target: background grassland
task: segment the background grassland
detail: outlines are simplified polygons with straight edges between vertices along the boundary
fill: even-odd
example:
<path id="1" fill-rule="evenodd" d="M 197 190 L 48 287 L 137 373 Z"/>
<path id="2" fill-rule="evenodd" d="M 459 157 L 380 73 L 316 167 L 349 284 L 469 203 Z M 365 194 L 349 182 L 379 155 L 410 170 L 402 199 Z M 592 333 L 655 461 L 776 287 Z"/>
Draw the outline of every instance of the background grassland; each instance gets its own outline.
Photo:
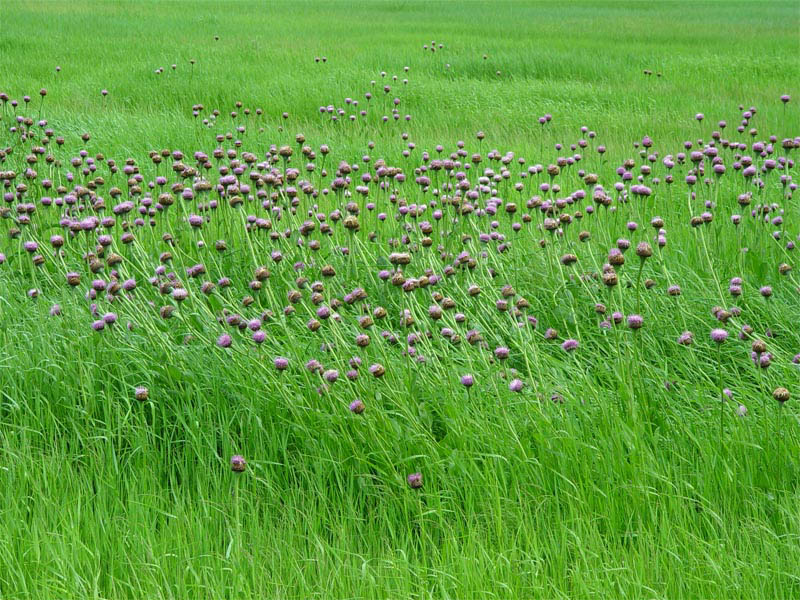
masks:
<path id="1" fill-rule="evenodd" d="M 638 338 L 623 335 L 624 356 L 596 327 L 585 333 L 577 359 L 542 344 L 534 351 L 486 302 L 467 305 L 491 345 L 511 344 L 516 368 L 536 372 L 535 383 L 516 396 L 490 376 L 499 368 L 469 352 L 451 352 L 427 369 L 408 368 L 397 352 L 382 350 L 388 372 L 384 384 L 364 383 L 365 415 L 357 418 L 345 409 L 352 396 L 320 399 L 309 375 L 281 377 L 271 368 L 272 355 L 287 355 L 299 366 L 320 342 L 301 326 L 271 323 L 262 367 L 245 351 L 224 353 L 212 344 L 217 332 L 177 319 L 171 329 L 93 334 L 81 296 L 27 300 L 25 275 L 0 270 L 0 598 L 800 598 L 799 373 L 787 359 L 800 350 L 798 297 L 774 269 L 786 254 L 779 245 L 750 239 L 758 250 L 739 262 L 737 240 L 721 235 L 709 260 L 691 228 L 675 226 L 668 241 L 676 250 L 664 267 L 684 291 L 679 305 L 663 294 L 648 300 L 647 326 Z M 375 140 L 373 155 L 398 160 L 404 130 L 421 150 L 463 139 L 476 152 L 475 132 L 487 132 L 481 150 L 497 148 L 546 164 L 554 159 L 553 143 L 575 141 L 586 124 L 609 149 L 605 164 L 589 163 L 609 181 L 622 158 L 637 155 L 630 143 L 648 134 L 663 155 L 708 132 L 719 118 L 737 124 L 739 104 L 758 106 L 758 128 L 781 137 L 800 134 L 799 6 L 791 2 L 268 2 L 21 2 L 0 2 L 0 90 L 16 98 L 47 88 L 42 114 L 68 140 L 65 148 L 145 161 L 150 149 L 213 150 L 214 134 L 232 130 L 226 115 L 238 101 L 265 114 L 249 120 L 244 146 L 262 152 L 303 132 L 311 144 L 329 143 L 336 158 L 356 161 Z M 776 286 L 776 296 L 766 304 L 754 291 L 740 303 L 754 326 L 781 334 L 769 343 L 781 360 L 762 382 L 740 346 L 724 345 L 722 367 L 708 340 L 718 285 L 743 270 L 749 281 Z M 543 325 L 577 326 L 570 309 L 574 297 L 591 320 L 591 302 L 554 275 L 543 253 L 533 249 L 525 264 L 503 264 Z M 411 123 L 331 123 L 318 107 L 378 92 L 381 70 L 410 82 L 391 82 Z M 727 418 L 722 438 L 718 426 L 718 370 L 751 414 L 745 419 Z M 376 257 L 366 256 L 358 271 L 375 302 L 393 306 L 400 301 L 375 283 Z M 674 204 L 659 196 L 656 211 L 669 223 L 687 219 L 677 191 Z M 207 130 L 190 113 L 194 103 L 221 110 L 220 125 Z M 646 397 L 646 420 L 623 403 L 632 378 Z M 234 280 L 247 281 L 253 267 L 237 253 L 223 266 Z M 794 392 L 780 419 L 768 391 L 779 384 Z M 680 349 L 673 341 L 685 326 L 697 332 L 697 349 Z M 235 452 L 248 458 L 248 473 L 236 478 L 226 463 Z M 589 225 L 596 240 L 623 235 L 618 226 Z M 422 470 L 426 484 L 417 494 L 406 487 L 405 475 Z M 797 236 L 797 199 L 786 203 L 787 229 Z M 469 395 L 457 383 L 458 374 L 470 371 L 478 382 Z M 135 385 L 149 386 L 149 403 L 130 400 Z M 62 302 L 64 318 L 48 319 L 49 300 Z M 189 330 L 209 344 L 179 344 Z M 719 199 L 735 207 L 733 183 Z M 554 121 L 543 131 L 536 118 L 551 112 Z M 421 48 L 433 40 L 446 46 L 434 54 Z M 227 240 L 234 250 L 244 245 L 242 234 Z M 786 92 L 794 98 L 785 109 L 777 99 Z M 87 130 L 93 136 L 86 146 L 77 137 Z M 557 391 L 565 404 L 545 401 Z M 705 112 L 702 128 L 692 117 Z"/>

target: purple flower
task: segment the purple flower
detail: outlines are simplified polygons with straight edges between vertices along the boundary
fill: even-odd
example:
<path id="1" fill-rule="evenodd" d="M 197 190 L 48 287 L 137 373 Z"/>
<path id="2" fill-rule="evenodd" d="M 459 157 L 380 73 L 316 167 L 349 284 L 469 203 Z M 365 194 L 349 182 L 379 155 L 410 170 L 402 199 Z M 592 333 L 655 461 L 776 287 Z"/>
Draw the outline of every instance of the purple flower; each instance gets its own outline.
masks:
<path id="1" fill-rule="evenodd" d="M 237 472 L 241 472 L 245 471 L 246 467 L 246 462 L 243 456 L 239 455 L 235 455 L 230 458 L 230 463 L 232 471 Z"/>
<path id="2" fill-rule="evenodd" d="M 357 399 L 351 402 L 349 406 L 349 410 L 355 414 L 362 414 L 365 410 L 365 405 L 361 400 Z"/>
<path id="3" fill-rule="evenodd" d="M 562 349 L 567 352 L 571 352 L 575 350 L 579 347 L 579 342 L 574 339 L 566 339 L 561 345 Z"/>
<path id="4" fill-rule="evenodd" d="M 91 326 L 93 330 L 98 331 L 102 331 L 105 327 L 105 322 L 101 319 L 99 320 L 95 320 L 92 324 Z"/>
<path id="5" fill-rule="evenodd" d="M 258 330 L 260 331 L 256 331 L 252 334 L 252 338 L 255 343 L 260 344 L 264 342 L 266 338 L 266 333 L 263 331 Z"/>
<path id="6" fill-rule="evenodd" d="M 339 375 L 339 371 L 334 369 L 330 369 L 323 372 L 323 377 L 326 381 L 330 383 L 334 383 L 338 379 Z"/>
<path id="7" fill-rule="evenodd" d="M 712 340 L 718 344 L 723 343 L 727 339 L 729 334 L 725 329 L 716 328 L 711 331 L 710 336 Z"/>
<path id="8" fill-rule="evenodd" d="M 407 482 L 409 486 L 413 489 L 417 489 L 421 488 L 423 484 L 422 474 L 418 472 L 416 473 L 412 473 L 407 476 Z"/>
<path id="9" fill-rule="evenodd" d="M 522 389 L 524 384 L 523 383 L 520 379 L 513 379 L 509 384 L 509 390 L 513 392 L 520 392 Z"/>
<path id="10" fill-rule="evenodd" d="M 496 357 L 500 360 L 504 360 L 508 358 L 510 352 L 507 347 L 502 346 L 495 349 L 494 353 Z"/>
<path id="11" fill-rule="evenodd" d="M 641 328 L 643 325 L 643 317 L 637 314 L 634 314 L 627 317 L 627 324 L 629 328 L 635 330 Z"/>
<path id="12" fill-rule="evenodd" d="M 466 374 L 462 376 L 461 375 L 460 381 L 462 385 L 468 388 L 472 386 L 474 383 L 474 379 L 472 375 L 470 374 Z"/>
<path id="13" fill-rule="evenodd" d="M 232 342 L 232 337 L 226 333 L 219 336 L 216 343 L 219 347 L 226 348 L 230 347 Z"/>
<path id="14" fill-rule="evenodd" d="M 276 357 L 273 362 L 276 369 L 280 371 L 286 370 L 289 364 L 289 360 L 284 357 Z"/>

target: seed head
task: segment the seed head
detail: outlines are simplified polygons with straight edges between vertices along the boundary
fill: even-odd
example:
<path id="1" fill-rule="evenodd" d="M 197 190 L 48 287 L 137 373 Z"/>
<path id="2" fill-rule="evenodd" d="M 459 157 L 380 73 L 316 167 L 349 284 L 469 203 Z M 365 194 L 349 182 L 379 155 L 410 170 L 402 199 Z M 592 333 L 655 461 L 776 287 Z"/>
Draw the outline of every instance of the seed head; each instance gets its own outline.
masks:
<path id="1" fill-rule="evenodd" d="M 652 256 L 653 253 L 652 248 L 648 242 L 642 241 L 637 245 L 636 250 L 636 254 L 643 260 Z"/>
<path id="2" fill-rule="evenodd" d="M 782 404 L 790 399 L 790 392 L 786 388 L 782 387 L 777 387 L 773 392 L 773 398 Z"/>

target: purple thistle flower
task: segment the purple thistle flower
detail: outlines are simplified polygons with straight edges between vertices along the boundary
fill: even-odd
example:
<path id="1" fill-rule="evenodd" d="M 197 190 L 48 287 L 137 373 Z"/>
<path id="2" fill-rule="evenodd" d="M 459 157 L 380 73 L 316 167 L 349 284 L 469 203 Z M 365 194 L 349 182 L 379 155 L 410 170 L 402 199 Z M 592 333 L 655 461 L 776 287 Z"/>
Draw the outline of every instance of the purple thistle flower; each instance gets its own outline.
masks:
<path id="1" fill-rule="evenodd" d="M 575 350 L 580 346 L 578 340 L 572 339 L 566 339 L 561 345 L 562 349 L 567 352 L 571 352 Z"/>
<path id="2" fill-rule="evenodd" d="M 710 336 L 712 340 L 718 344 L 723 343 L 727 339 L 729 334 L 725 329 L 715 328 L 710 332 Z"/>
<path id="3" fill-rule="evenodd" d="M 523 383 L 520 379 L 513 379 L 509 384 L 509 390 L 513 392 L 520 392 L 522 389 L 524 384 Z"/>
<path id="4" fill-rule="evenodd" d="M 95 320 L 92 324 L 91 326 L 94 331 L 102 331 L 105 327 L 105 322 L 101 319 L 99 320 Z"/>
<path id="5" fill-rule="evenodd" d="M 629 328 L 635 330 L 640 329 L 643 325 L 643 316 L 636 314 L 634 314 L 627 317 L 627 324 Z"/>
<path id="6" fill-rule="evenodd" d="M 421 488 L 423 484 L 422 474 L 418 472 L 416 473 L 412 473 L 407 476 L 407 482 L 409 486 L 413 489 L 417 489 Z"/>
<path id="7" fill-rule="evenodd" d="M 218 337 L 217 341 L 217 345 L 222 348 L 226 348 L 230 347 L 232 343 L 232 339 L 230 335 L 225 333 Z"/>
<path id="8" fill-rule="evenodd" d="M 246 462 L 243 456 L 239 455 L 233 455 L 230 460 L 231 470 L 235 472 L 241 472 L 245 471 L 246 467 Z"/>
<path id="9" fill-rule="evenodd" d="M 352 401 L 349 406 L 349 410 L 355 414 L 360 415 L 365 411 L 365 404 L 359 399 Z"/>
<path id="10" fill-rule="evenodd" d="M 470 374 L 466 374 L 460 377 L 460 383 L 464 386 L 468 388 L 472 386 L 474 383 L 474 379 L 472 375 Z"/>
<path id="11" fill-rule="evenodd" d="M 289 365 L 289 360 L 284 357 L 276 357 L 273 362 L 275 367 L 278 371 L 282 371 L 287 369 Z"/>

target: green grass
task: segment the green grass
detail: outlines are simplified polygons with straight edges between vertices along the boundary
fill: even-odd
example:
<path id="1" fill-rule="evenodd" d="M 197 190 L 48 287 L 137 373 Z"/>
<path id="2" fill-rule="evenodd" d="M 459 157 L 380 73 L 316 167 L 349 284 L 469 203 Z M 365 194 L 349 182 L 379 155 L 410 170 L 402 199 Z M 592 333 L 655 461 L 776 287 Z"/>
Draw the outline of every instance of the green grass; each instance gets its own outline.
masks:
<path id="1" fill-rule="evenodd" d="M 37 174 L 0 227 L 0 417 L 0 599 L 171 598 L 795 598 L 800 596 L 800 371 L 791 358 L 800 351 L 797 251 L 785 247 L 800 234 L 800 209 L 772 173 L 759 193 L 732 168 L 732 152 L 721 150 L 728 172 L 713 186 L 696 185 L 693 201 L 683 181 L 689 165 L 676 166 L 674 186 L 652 185 L 655 194 L 575 219 L 559 239 L 540 230 L 542 215 L 524 205 L 548 175 L 526 179 L 518 194 L 519 157 L 545 165 L 572 153 L 552 146 L 577 142 L 584 125 L 597 132 L 579 164 L 555 177 L 564 195 L 583 188 L 590 203 L 593 189 L 575 174 L 582 167 L 611 191 L 624 158 L 643 162 L 632 143 L 649 134 L 659 155 L 652 175 L 664 179 L 662 159 L 728 121 L 723 137 L 752 142 L 736 132 L 742 106 L 756 106 L 756 140 L 791 137 L 800 135 L 800 12 L 794 3 L 283 2 L 5 2 L 0 5 L 0 92 L 33 98 L 28 109 L 4 107 L 0 148 L 13 146 L 0 168 L 22 174 L 31 145 L 8 132 L 16 113 L 46 120 L 66 144 L 47 146 L 64 167 L 36 163 Z M 499 231 L 513 243 L 507 253 L 477 240 L 491 219 L 471 215 L 449 230 L 445 219 L 434 225 L 432 249 L 394 217 L 398 207 L 372 185 L 369 198 L 390 216 L 382 222 L 362 206 L 356 235 L 335 224 L 317 252 L 243 229 L 243 215 L 271 216 L 252 201 L 236 212 L 224 206 L 197 232 L 183 218 L 198 207 L 180 198 L 130 245 L 120 243 L 121 221 L 110 231 L 122 278 L 135 277 L 139 285 L 130 300 L 98 301 L 100 314 L 114 310 L 120 322 L 97 333 L 84 295 L 92 278 L 110 279 L 110 265 L 94 276 L 81 256 L 95 244 L 84 234 L 66 244 L 63 260 L 47 250 L 61 212 L 39 206 L 29 225 L 16 225 L 17 205 L 56 195 L 41 188 L 43 176 L 63 184 L 69 161 L 81 148 L 118 161 L 134 157 L 146 181 L 173 171 L 152 165 L 147 152 L 164 148 L 212 153 L 216 136 L 244 123 L 241 148 L 263 159 L 271 144 L 293 146 L 292 166 L 303 168 L 294 136 L 301 132 L 315 152 L 328 143 L 327 175 L 301 173 L 318 189 L 330 186 L 336 164 L 383 158 L 409 175 L 396 194 L 414 204 L 432 200 L 413 181 L 422 153 L 442 143 L 448 156 L 459 139 L 498 173 L 486 151 L 514 152 L 510 179 L 497 184 L 498 196 L 519 206 L 514 218 L 498 210 Z M 444 272 L 439 252 L 469 252 L 478 265 L 409 294 L 377 277 L 404 232 L 416 246 L 405 276 Z M 301 259 L 309 281 L 324 280 L 323 304 L 362 286 L 369 296 L 312 332 L 305 325 L 317 309 L 306 285 L 292 317 L 282 314 Z M 640 266 L 632 247 L 613 291 L 594 279 L 618 238 L 654 243 L 650 219 L 663 217 L 669 243 Z M 190 295 L 180 304 L 147 283 L 164 251 Z M 374 93 L 367 120 L 332 123 L 318 108 L 365 96 Z M 518 327 L 512 314 L 494 308 L 506 283 L 528 301 L 539 326 Z M 223 309 L 250 319 L 269 309 L 263 345 L 217 321 Z M 645 318 L 642 330 L 598 328 L 595 303 Z M 770 369 L 757 370 L 737 332 L 746 322 L 774 355 Z M 370 346 L 355 346 L 361 304 L 385 307 L 389 315 L 369 329 Z M 411 121 L 380 123 L 385 83 Z M 761 203 L 777 203 L 783 225 L 759 225 L 748 214 Z M 312 202 L 301 193 L 301 208 L 328 213 L 346 203 L 333 193 Z M 436 289 L 457 303 L 439 322 L 427 317 Z M 341 372 L 329 387 L 302 366 L 311 358 Z M 127 190 L 126 178 L 101 165 L 107 209 L 111 185 Z M 423 365 L 403 355 L 408 333 L 418 333 Z M 35 268 L 20 243 L 36 239 L 47 261 Z M 205 297 L 199 284 L 226 275 L 234 284 Z M 713 223 L 691 228 L 706 199 L 715 203 Z M 247 287 L 261 263 L 272 273 L 259 292 Z M 742 309 L 725 325 L 711 315 L 715 305 Z M 344 378 L 351 355 L 363 358 L 358 380 Z M 273 230 L 296 229 L 302 219 L 273 217 Z M 233 453 L 247 458 L 247 472 L 236 475 L 228 465 Z M 780 385 L 793 394 L 781 411 L 771 392 Z M 708 336 L 716 326 L 732 333 L 718 349 Z M 731 299 L 727 281 L 744 277 L 744 295 Z M 568 337 L 580 340 L 579 350 L 567 354 L 558 345 Z M 184 278 L 185 268 L 202 261 L 208 273 Z M 425 485 L 412 491 L 405 476 L 420 471 Z M 735 199 L 746 190 L 754 193 L 752 205 L 742 209 Z M 692 347 L 675 343 L 685 329 L 696 334 Z M 63 281 L 70 269 L 83 277 L 75 290 Z M 362 416 L 347 410 L 354 397 L 367 404 Z M 505 364 L 492 358 L 498 345 L 511 349 Z M 521 394 L 508 391 L 512 375 L 526 382 Z M 214 344 L 224 331 L 234 336 L 229 350 Z M 381 380 L 365 370 L 375 362 L 387 367 Z M 720 383 L 734 394 L 720 412 Z M 147 402 L 133 399 L 136 385 L 150 389 Z M 578 265 L 562 267 L 559 256 L 576 253 Z M 277 355 L 290 359 L 285 373 L 272 367 Z M 211 128 L 201 124 L 214 108 L 222 112 Z M 486 345 L 468 343 L 470 329 L 479 330 Z M 157 313 L 166 304 L 178 307 L 169 321 Z M 433 40 L 446 46 L 435 54 L 421 48 Z M 219 237 L 227 240 L 227 253 L 210 250 Z M 468 372 L 476 378 L 469 391 L 458 382 Z M 440 328 L 451 327 L 461 341 L 442 337 Z M 547 327 L 558 329 L 558 341 L 544 340 Z M 409 309 L 416 323 L 404 327 L 402 311 Z M 533 222 L 511 231 L 526 211 Z M 536 119 L 547 112 L 554 118 L 544 129 Z M 733 213 L 745 215 L 739 229 L 729 222 Z M 764 284 L 774 288 L 769 300 L 757 293 Z M 325 263 L 336 269 L 333 279 L 320 274 Z M 670 284 L 680 284 L 681 296 L 667 295 Z"/>

